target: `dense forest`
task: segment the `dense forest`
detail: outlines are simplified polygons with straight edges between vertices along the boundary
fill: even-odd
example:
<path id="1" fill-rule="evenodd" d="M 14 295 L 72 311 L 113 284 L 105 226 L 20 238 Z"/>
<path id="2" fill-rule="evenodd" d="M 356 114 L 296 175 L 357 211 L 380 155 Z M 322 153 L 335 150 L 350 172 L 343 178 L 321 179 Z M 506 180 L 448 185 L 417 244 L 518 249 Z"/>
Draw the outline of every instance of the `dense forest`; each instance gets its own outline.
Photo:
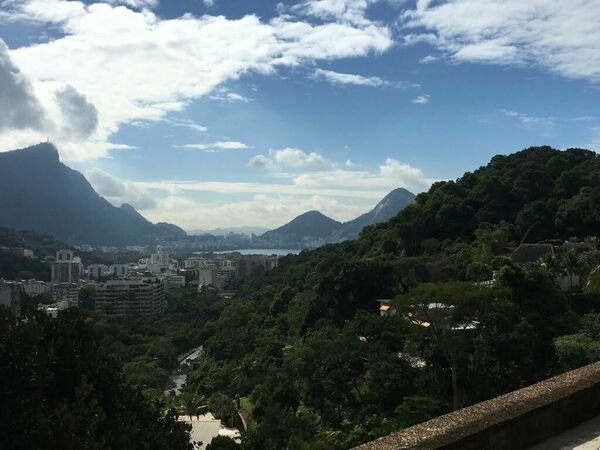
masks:
<path id="1" fill-rule="evenodd" d="M 32 249 L 37 257 L 42 260 L 49 256 L 53 257 L 58 250 L 65 249 L 72 249 L 73 247 L 48 235 L 25 230 L 16 230 L 0 227 L 0 247 L 8 247 Z"/>
<path id="2" fill-rule="evenodd" d="M 45 262 L 53 260 L 57 251 L 63 249 L 71 249 L 81 258 L 84 265 L 95 264 L 107 264 L 123 263 L 137 260 L 141 255 L 135 252 L 103 253 L 97 251 L 83 252 L 64 242 L 56 239 L 48 235 L 26 230 L 16 230 L 0 227 L 0 277 L 9 280 L 37 279 L 43 281 L 50 281 L 50 265 Z M 7 249 L 12 248 L 22 248 L 33 250 L 34 258 L 19 257 Z"/>
<path id="3" fill-rule="evenodd" d="M 44 281 L 50 281 L 50 266 L 44 263 L 45 258 L 52 256 L 53 258 L 57 250 L 71 248 L 70 246 L 47 235 L 37 233 L 29 231 L 18 231 L 0 227 L 0 278 L 11 280 L 29 279 L 33 278 Z M 23 256 L 19 256 L 1 247 L 12 248 L 22 248 L 34 250 L 35 258 L 31 259 Z"/>
<path id="4" fill-rule="evenodd" d="M 249 449 L 342 449 L 443 413 L 532 383 L 556 373 L 598 359 L 600 354 L 597 343 L 600 299 L 597 288 L 600 260 L 597 246 L 600 229 L 600 157 L 593 152 L 576 149 L 560 151 L 541 146 L 510 155 L 494 157 L 489 164 L 454 181 L 437 183 L 389 222 L 365 229 L 358 239 L 281 259 L 278 270 L 248 281 L 239 294 L 209 328 L 214 331 L 205 344 L 206 355 L 187 379 L 186 394 L 197 396 L 200 404 L 216 397 L 237 403 L 250 424 L 242 445 Z M 581 246 L 547 255 L 542 263 L 520 265 L 511 261 L 510 254 L 520 244 L 561 239 L 586 243 Z M 588 290 L 561 290 L 556 280 L 576 274 L 589 284 Z M 396 314 L 379 317 L 377 299 L 389 299 Z M 443 304 L 445 311 L 428 312 L 429 304 Z"/>
<path id="5" fill-rule="evenodd" d="M 17 322 L 8 311 L 0 308 L 0 376 L 3 381 L 0 390 L 1 409 L 0 448 L 20 450 L 39 449 L 161 449 L 192 450 L 187 426 L 177 421 L 173 411 L 165 411 L 156 404 L 150 401 L 125 381 L 118 362 L 101 347 L 93 325 L 76 309 L 67 310 L 54 319 L 41 312 L 31 310 L 26 321 Z"/>

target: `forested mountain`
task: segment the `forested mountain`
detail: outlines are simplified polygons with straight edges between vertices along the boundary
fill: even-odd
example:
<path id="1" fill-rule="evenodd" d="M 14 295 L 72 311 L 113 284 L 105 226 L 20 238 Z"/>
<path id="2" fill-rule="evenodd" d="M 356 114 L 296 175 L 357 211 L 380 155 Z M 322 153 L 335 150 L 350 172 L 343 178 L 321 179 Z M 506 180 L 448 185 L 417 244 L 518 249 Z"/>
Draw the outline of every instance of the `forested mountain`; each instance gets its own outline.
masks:
<path id="1" fill-rule="evenodd" d="M 489 164 L 454 181 L 435 183 L 428 192 L 418 195 L 415 204 L 409 206 L 390 221 L 369 231 L 362 241 L 371 243 L 371 253 L 395 247 L 395 251 L 403 251 L 411 255 L 421 254 L 430 243 L 423 240 L 436 239 L 442 244 L 445 240 L 471 240 L 476 230 L 483 224 L 499 224 L 504 221 L 510 230 L 510 237 L 518 242 L 536 242 L 543 239 L 598 235 L 600 220 L 600 156 L 592 151 L 577 149 L 560 151 L 547 147 L 535 147 L 507 156 L 499 155 L 492 158 Z"/>
<path id="2" fill-rule="evenodd" d="M 261 237 L 265 240 L 291 244 L 299 244 L 308 239 L 317 239 L 329 242 L 337 242 L 344 239 L 357 236 L 364 227 L 383 222 L 394 216 L 405 207 L 414 201 L 415 195 L 403 188 L 397 188 L 388 194 L 370 211 L 350 221 L 343 223 L 338 222 L 317 211 L 310 211 L 295 218 L 290 222 L 274 230 L 264 233 Z"/>
<path id="3" fill-rule="evenodd" d="M 377 224 L 388 220 L 408 205 L 414 201 L 415 195 L 404 188 L 397 188 L 388 194 L 370 211 L 354 219 L 343 224 L 339 232 L 340 235 L 346 237 L 356 237 L 364 227 Z"/>
<path id="4" fill-rule="evenodd" d="M 49 256 L 54 257 L 58 250 L 72 248 L 71 246 L 46 234 L 23 230 L 14 230 L 0 227 L 0 247 L 17 248 L 23 248 L 33 250 L 36 257 L 42 260 Z"/>
<path id="5" fill-rule="evenodd" d="M 8 280 L 17 280 L 35 278 L 39 280 L 50 281 L 50 266 L 43 261 L 48 257 L 53 257 L 58 250 L 71 248 L 69 245 L 50 236 L 29 231 L 19 231 L 0 227 L 0 278 L 4 278 Z M 24 248 L 34 251 L 35 258 L 29 258 L 16 254 L 9 249 Z"/>
<path id="6" fill-rule="evenodd" d="M 97 194 L 82 174 L 61 163 L 56 148 L 51 144 L 45 143 L 24 149 L 0 153 L 0 226 L 17 229 L 24 229 L 52 235 L 71 244 L 114 245 L 120 246 L 137 243 L 149 243 L 174 237 L 185 236 L 183 230 L 171 227 L 157 226 L 146 220 L 131 205 L 122 205 L 119 209 Z"/>
<path id="7" fill-rule="evenodd" d="M 218 319 L 206 328 L 213 330 L 205 346 L 206 354 L 188 377 L 186 393 L 224 403 L 241 396 L 242 411 L 251 424 L 243 442 L 246 449 L 344 449 L 459 407 L 481 401 L 597 359 L 600 293 L 592 289 L 584 292 L 562 291 L 555 280 L 576 272 L 592 286 L 598 285 L 600 253 L 596 250 L 600 231 L 600 157 L 594 152 L 576 149 L 561 151 L 538 146 L 507 156 L 496 156 L 487 165 L 454 181 L 439 182 L 388 222 L 366 228 L 357 239 L 281 258 L 278 268 L 259 279 L 250 279 Z M 587 240 L 586 251 L 567 250 L 546 256 L 543 264 L 516 264 L 509 257 L 518 243 L 560 238 Z M 380 317 L 378 299 L 387 299 L 396 314 Z M 429 313 L 429 305 L 448 305 L 435 315 Z"/>
<path id="8" fill-rule="evenodd" d="M 309 211 L 295 218 L 290 222 L 276 229 L 264 233 L 261 237 L 270 240 L 284 240 L 292 242 L 302 241 L 305 237 L 316 238 L 325 238 L 331 235 L 340 227 L 341 223 L 334 220 L 317 211 Z"/>

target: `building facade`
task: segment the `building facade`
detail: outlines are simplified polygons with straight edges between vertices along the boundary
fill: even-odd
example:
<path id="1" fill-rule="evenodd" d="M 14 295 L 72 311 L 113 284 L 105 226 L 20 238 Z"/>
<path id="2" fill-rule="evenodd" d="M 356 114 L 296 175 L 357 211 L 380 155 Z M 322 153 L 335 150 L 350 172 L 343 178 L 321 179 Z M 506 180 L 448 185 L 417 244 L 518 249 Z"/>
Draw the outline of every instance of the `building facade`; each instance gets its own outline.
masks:
<path id="1" fill-rule="evenodd" d="M 95 310 L 98 315 L 106 317 L 153 317 L 161 315 L 166 311 L 167 304 L 165 296 L 165 291 L 163 283 L 140 280 L 111 280 L 98 286 L 95 295 Z"/>
<path id="2" fill-rule="evenodd" d="M 72 250 L 61 250 L 56 253 L 55 261 L 51 265 L 51 277 L 52 283 L 79 283 L 79 280 L 82 274 L 82 265 L 79 257 L 74 257 Z"/>
<path id="3" fill-rule="evenodd" d="M 204 268 L 198 269 L 198 287 L 213 285 L 211 286 L 215 286 L 217 277 L 217 270 L 215 266 L 210 266 Z"/>
<path id="4" fill-rule="evenodd" d="M 109 274 L 109 269 L 107 265 L 101 264 L 90 264 L 87 268 L 88 279 L 97 280 L 101 279 Z"/>
<path id="5" fill-rule="evenodd" d="M 51 287 L 51 284 L 43 281 L 39 281 L 34 279 L 30 279 L 28 280 L 23 280 L 21 283 L 24 291 L 28 296 L 33 297 L 41 295 L 50 291 Z"/>
<path id="6" fill-rule="evenodd" d="M 79 305 L 79 283 L 56 283 L 52 285 L 51 293 L 52 291 L 52 299 L 54 303 L 63 302 L 67 302 L 68 306 L 70 307 Z"/>
<path id="7" fill-rule="evenodd" d="M 15 316 L 20 316 L 20 310 L 21 288 L 19 283 L 12 281 L 6 281 L 2 279 L 0 282 L 0 306 L 4 306 L 11 310 Z"/>
<path id="8" fill-rule="evenodd" d="M 110 272 L 112 276 L 117 277 L 123 277 L 128 273 L 129 269 L 129 264 L 112 264 L 110 268 Z"/>
<path id="9" fill-rule="evenodd" d="M 184 288 L 186 285 L 186 280 L 185 275 L 169 274 L 164 277 L 164 285 L 166 290 L 174 288 Z"/>

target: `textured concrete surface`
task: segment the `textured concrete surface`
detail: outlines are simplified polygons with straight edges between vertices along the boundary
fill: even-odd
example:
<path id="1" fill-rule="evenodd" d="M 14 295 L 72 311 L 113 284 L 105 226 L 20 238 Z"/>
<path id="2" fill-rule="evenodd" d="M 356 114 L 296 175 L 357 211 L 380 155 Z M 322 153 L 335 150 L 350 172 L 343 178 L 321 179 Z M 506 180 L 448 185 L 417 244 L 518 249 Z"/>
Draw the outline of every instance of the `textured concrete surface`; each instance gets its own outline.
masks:
<path id="1" fill-rule="evenodd" d="M 577 414 L 570 414 L 579 408 L 583 414 L 589 414 L 589 409 L 596 409 L 598 400 L 596 395 L 590 395 L 589 391 L 600 387 L 600 362 L 598 362 L 490 400 L 461 409 L 357 447 L 356 450 L 391 450 L 412 449 L 417 450 L 447 448 L 506 448 L 507 437 L 513 440 L 522 437 L 523 442 L 532 441 L 533 437 L 526 434 L 536 434 L 546 438 L 563 431 L 565 423 L 572 422 Z M 539 423 L 541 429 L 532 430 L 531 423 Z M 549 419 L 552 423 L 552 428 L 559 430 L 555 432 L 546 425 Z M 591 414 L 579 422 L 586 420 L 596 414 Z M 476 442 L 480 436 L 480 444 Z M 569 416 L 563 417 L 563 412 Z"/>

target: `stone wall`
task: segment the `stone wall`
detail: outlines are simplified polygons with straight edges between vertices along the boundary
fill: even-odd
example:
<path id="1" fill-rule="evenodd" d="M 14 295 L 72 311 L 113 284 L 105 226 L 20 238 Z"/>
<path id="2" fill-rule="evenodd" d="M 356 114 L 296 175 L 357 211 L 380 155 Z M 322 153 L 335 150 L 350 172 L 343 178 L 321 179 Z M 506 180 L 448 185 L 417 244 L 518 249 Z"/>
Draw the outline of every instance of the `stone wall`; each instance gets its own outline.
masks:
<path id="1" fill-rule="evenodd" d="M 600 414 L 600 362 L 595 363 L 487 401 L 464 408 L 357 447 L 356 450 L 444 449 L 453 450 L 516 450 L 525 449 L 556 435 Z"/>

